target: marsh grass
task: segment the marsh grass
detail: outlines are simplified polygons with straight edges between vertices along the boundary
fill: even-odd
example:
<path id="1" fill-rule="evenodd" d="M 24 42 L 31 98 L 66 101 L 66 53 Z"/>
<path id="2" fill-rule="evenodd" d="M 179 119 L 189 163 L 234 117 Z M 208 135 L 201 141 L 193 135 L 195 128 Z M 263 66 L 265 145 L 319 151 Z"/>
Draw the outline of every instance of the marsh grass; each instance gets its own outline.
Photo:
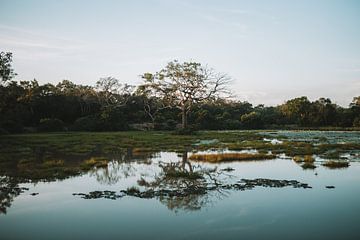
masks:
<path id="1" fill-rule="evenodd" d="M 99 168 L 103 167 L 107 167 L 108 165 L 108 159 L 104 158 L 99 158 L 93 157 L 89 159 L 84 161 L 82 165 L 82 168 L 85 169 L 96 167 Z"/>
<path id="2" fill-rule="evenodd" d="M 218 153 L 216 154 L 194 154 L 189 157 L 190 160 L 198 161 L 202 161 L 214 163 L 218 162 L 235 161 L 244 161 L 259 160 L 263 160 L 272 159 L 276 158 L 276 155 L 271 154 L 257 153 L 252 154 L 250 153 Z"/>
<path id="3" fill-rule="evenodd" d="M 47 160 L 49 161 L 45 161 L 42 165 L 43 167 L 48 168 L 55 167 L 59 167 L 64 166 L 64 160 Z"/>
<path id="4" fill-rule="evenodd" d="M 315 162 L 315 158 L 311 155 L 306 155 L 304 156 L 295 156 L 293 157 L 293 161 L 295 161 L 297 163 L 303 163 L 301 162 L 309 163 L 313 163 Z"/>
<path id="5" fill-rule="evenodd" d="M 287 137 L 276 134 L 269 137 L 270 132 L 258 131 L 200 131 L 195 135 L 174 135 L 170 132 L 156 131 L 141 132 L 129 131 L 127 132 L 103 132 L 91 133 L 87 132 L 47 133 L 8 135 L 0 135 L 0 175 L 19 176 L 30 179 L 61 179 L 87 171 L 94 167 L 106 167 L 109 159 L 127 155 L 129 150 L 132 149 L 132 157 L 148 157 L 152 154 L 160 151 L 171 152 L 191 152 L 226 149 L 233 150 L 243 150 L 254 149 L 258 151 L 257 155 L 252 154 L 239 156 L 218 156 L 220 155 L 201 157 L 191 157 L 195 160 L 212 162 L 231 161 L 245 161 L 271 159 L 277 154 L 283 153 L 287 156 L 293 157 L 294 161 L 301 163 L 314 162 L 310 156 L 316 155 L 326 159 L 339 160 L 342 154 L 360 150 L 360 142 L 355 134 L 350 135 L 345 133 L 340 136 L 334 135 L 328 142 L 323 138 L 313 141 L 302 134 L 300 139 L 296 139 L 297 132 L 289 132 Z M 278 139 L 283 143 L 275 144 L 264 140 L 263 138 Z M 174 176 L 187 177 L 182 173 L 175 173 Z M 342 167 L 347 167 L 349 163 L 342 163 Z M 335 164 L 329 164 L 330 169 Z M 208 144 L 198 144 L 204 142 Z M 327 136 L 326 133 L 320 133 Z"/>
<path id="6" fill-rule="evenodd" d="M 313 162 L 306 162 L 304 163 L 300 166 L 304 169 L 315 169 L 316 167 Z"/>
<path id="7" fill-rule="evenodd" d="M 349 162 L 345 161 L 337 161 L 329 160 L 331 161 L 326 161 L 326 162 L 322 164 L 324 166 L 331 169 L 342 168 L 346 168 L 350 166 Z"/>

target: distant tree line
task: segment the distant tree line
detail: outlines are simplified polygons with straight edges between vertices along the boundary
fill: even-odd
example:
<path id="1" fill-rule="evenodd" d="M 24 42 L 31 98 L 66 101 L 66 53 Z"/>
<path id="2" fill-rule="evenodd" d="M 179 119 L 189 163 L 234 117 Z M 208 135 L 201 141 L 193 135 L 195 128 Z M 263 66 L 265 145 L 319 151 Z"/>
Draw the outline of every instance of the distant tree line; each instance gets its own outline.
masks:
<path id="1" fill-rule="evenodd" d="M 224 74 L 220 74 L 197 63 L 179 63 L 175 61 L 169 63 L 165 68 L 154 74 L 148 73 L 143 74 L 144 84 L 137 87 L 122 83 L 118 80 L 111 77 L 101 78 L 94 86 L 78 85 L 68 80 L 64 80 L 55 85 L 49 83 L 41 85 L 37 80 L 16 82 L 11 79 L 16 75 L 10 65 L 12 57 L 11 53 L 0 53 L 0 133 L 8 133 L 60 131 L 118 131 L 136 129 L 172 130 L 179 128 L 207 129 L 212 130 L 300 128 L 335 127 L 347 128 L 352 127 L 360 127 L 360 96 L 354 98 L 347 108 L 333 103 L 327 98 L 321 98 L 315 101 L 311 101 L 306 97 L 302 97 L 291 99 L 280 105 L 268 107 L 261 105 L 254 106 L 247 102 L 232 100 L 221 94 L 226 92 L 224 85 L 230 79 Z"/>

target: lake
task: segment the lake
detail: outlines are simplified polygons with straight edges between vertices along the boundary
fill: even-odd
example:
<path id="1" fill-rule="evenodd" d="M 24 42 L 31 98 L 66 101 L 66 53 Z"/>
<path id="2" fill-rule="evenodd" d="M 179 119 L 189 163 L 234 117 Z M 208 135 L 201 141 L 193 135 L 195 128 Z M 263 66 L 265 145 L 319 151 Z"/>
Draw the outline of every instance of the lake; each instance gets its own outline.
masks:
<path id="1" fill-rule="evenodd" d="M 258 136 L 251 144 L 242 139 L 233 146 L 234 138 L 224 146 L 217 143 L 227 141 L 200 136 L 194 137 L 193 147 L 153 152 L 150 148 L 130 148 L 110 154 L 90 154 L 85 151 L 84 155 L 62 155 L 58 145 L 50 147 L 52 151 L 41 152 L 40 161 L 38 149 L 19 156 L 18 147 L 32 149 L 38 145 L 15 136 L 10 142 L 21 141 L 13 150 L 3 142 L 1 173 L 1 190 L 0 239 L 7 239 L 220 239 L 360 239 L 360 161 L 360 132 L 308 132 L 275 131 L 251 133 Z M 191 160 L 193 154 L 220 154 L 237 153 L 255 154 L 259 152 L 277 155 L 273 159 L 219 162 L 213 163 Z M 309 143 L 313 148 L 312 152 L 311 168 L 302 167 L 309 153 L 299 155 L 302 160 L 296 160 L 300 151 L 309 151 Z M 347 166 L 333 167 L 325 166 L 329 161 L 348 162 Z M 36 159 L 37 169 L 42 175 L 32 167 L 27 159 Z M 296 156 L 292 156 L 291 152 L 297 152 Z M 291 142 L 295 145 L 285 145 Z"/>

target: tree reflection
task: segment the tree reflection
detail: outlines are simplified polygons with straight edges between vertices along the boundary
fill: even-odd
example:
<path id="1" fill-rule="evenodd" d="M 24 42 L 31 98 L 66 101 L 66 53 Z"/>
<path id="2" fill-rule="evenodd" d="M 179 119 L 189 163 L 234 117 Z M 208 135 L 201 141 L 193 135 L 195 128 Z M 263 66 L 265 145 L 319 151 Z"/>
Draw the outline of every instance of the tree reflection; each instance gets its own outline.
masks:
<path id="1" fill-rule="evenodd" d="M 28 189 L 26 188 L 19 187 L 18 183 L 12 178 L 7 176 L 0 176 L 0 214 L 5 214 L 7 213 L 7 209 L 10 208 L 13 201 L 16 196 Z"/>
<path id="2" fill-rule="evenodd" d="M 127 192 L 127 194 L 146 198 L 153 197 L 157 198 L 162 204 L 166 205 L 168 209 L 176 212 L 181 211 L 194 211 L 199 210 L 204 206 L 209 205 L 214 199 L 224 197 L 226 192 L 217 187 L 222 184 L 219 180 L 218 175 L 222 174 L 222 171 L 218 172 L 216 167 L 214 168 L 207 168 L 200 165 L 193 165 L 188 159 L 188 152 L 183 152 L 181 155 L 183 161 L 166 163 L 162 162 L 158 164 L 162 171 L 157 175 L 153 181 L 147 181 L 142 177 L 138 182 L 139 185 L 145 187 L 147 191 L 141 192 Z"/>
<path id="3" fill-rule="evenodd" d="M 90 176 L 95 176 L 97 181 L 101 184 L 107 185 L 111 185 L 116 184 L 119 180 L 123 178 L 127 178 L 131 176 L 134 176 L 136 170 L 134 166 L 130 163 L 124 163 L 117 161 L 112 161 L 108 163 L 107 167 L 95 168 L 91 170 L 90 171 Z"/>
<path id="4" fill-rule="evenodd" d="M 146 151 L 141 151 L 138 149 L 128 148 L 125 154 L 118 153 L 118 154 L 112 156 L 113 160 L 108 163 L 106 167 L 94 168 L 90 170 L 90 175 L 95 176 L 97 181 L 102 184 L 107 185 L 113 185 L 117 183 L 120 179 L 131 177 L 136 175 L 137 168 L 135 164 L 144 164 L 151 165 L 151 158 L 153 158 L 155 154 L 154 152 Z"/>

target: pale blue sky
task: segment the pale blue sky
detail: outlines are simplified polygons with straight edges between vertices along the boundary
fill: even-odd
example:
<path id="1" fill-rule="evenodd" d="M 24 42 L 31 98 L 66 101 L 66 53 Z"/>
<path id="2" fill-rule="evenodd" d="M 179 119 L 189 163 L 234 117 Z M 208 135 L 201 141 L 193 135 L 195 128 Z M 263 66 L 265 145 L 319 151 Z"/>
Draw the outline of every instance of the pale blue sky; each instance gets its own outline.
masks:
<path id="1" fill-rule="evenodd" d="M 42 83 L 49 82 L 55 83 L 65 78 L 77 83 L 92 85 L 101 77 L 112 76 L 129 83 L 136 84 L 142 80 L 137 76 L 144 72 L 157 70 L 173 59 L 198 61 L 213 67 L 218 71 L 227 73 L 234 78 L 232 89 L 239 99 L 269 105 L 279 104 L 290 98 L 306 95 L 312 100 L 322 97 L 329 97 L 335 102 L 344 106 L 348 105 L 354 96 L 360 95 L 360 1 L 340 0 L 263 1 L 215 0 L 192 1 L 170 0 L 128 0 L 82 1 L 70 0 L 66 1 L 44 0 L 0 0 L 0 50 L 14 52 L 14 67 L 18 75 L 16 79 L 29 80 L 36 78 Z"/>

